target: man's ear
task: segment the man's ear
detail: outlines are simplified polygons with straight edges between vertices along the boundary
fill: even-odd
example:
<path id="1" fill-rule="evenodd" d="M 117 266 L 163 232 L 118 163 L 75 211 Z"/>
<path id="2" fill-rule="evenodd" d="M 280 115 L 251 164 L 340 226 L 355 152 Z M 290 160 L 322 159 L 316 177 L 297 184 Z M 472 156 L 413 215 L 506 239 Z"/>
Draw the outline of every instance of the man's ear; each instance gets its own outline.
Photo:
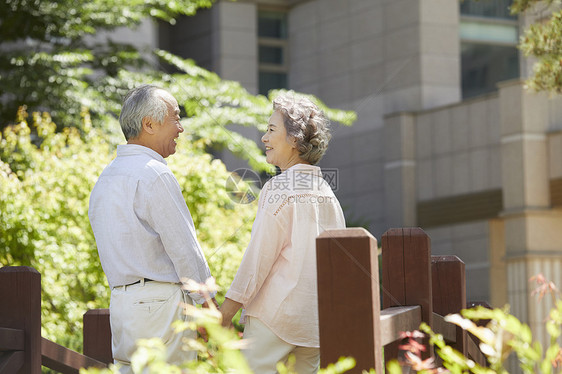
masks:
<path id="1" fill-rule="evenodd" d="M 154 128 L 153 124 L 154 122 L 151 117 L 146 116 L 142 119 L 142 128 L 149 134 L 154 134 Z"/>

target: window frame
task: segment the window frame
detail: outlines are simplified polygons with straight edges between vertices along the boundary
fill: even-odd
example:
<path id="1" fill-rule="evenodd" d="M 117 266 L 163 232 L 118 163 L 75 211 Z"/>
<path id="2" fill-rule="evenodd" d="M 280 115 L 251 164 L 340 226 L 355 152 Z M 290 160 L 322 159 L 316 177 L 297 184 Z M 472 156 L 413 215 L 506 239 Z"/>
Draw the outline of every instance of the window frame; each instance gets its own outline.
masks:
<path id="1" fill-rule="evenodd" d="M 287 24 L 287 34 L 286 38 L 281 38 L 263 37 L 259 35 L 259 30 L 257 30 L 257 42 L 258 52 L 257 56 L 258 64 L 258 87 L 260 83 L 259 77 L 260 73 L 268 73 L 285 74 L 287 83 L 288 83 L 289 69 L 289 59 L 290 61 L 288 26 L 288 8 L 282 7 L 260 6 L 257 10 L 257 22 L 259 22 L 261 12 L 272 12 L 283 13 L 286 17 L 285 21 Z M 269 63 L 264 63 L 260 61 L 259 50 L 261 46 L 266 47 L 274 47 L 281 48 L 283 60 L 281 64 Z"/>

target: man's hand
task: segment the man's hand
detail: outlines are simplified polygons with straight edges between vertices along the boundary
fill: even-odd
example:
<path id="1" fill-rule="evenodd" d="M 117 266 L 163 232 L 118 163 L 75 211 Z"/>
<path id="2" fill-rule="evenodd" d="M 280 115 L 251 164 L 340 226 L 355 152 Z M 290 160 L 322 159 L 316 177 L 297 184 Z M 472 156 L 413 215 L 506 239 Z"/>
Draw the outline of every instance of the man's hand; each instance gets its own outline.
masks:
<path id="1" fill-rule="evenodd" d="M 219 309 L 219 305 L 215 298 L 213 297 L 211 300 L 214 305 L 217 309 Z M 209 308 L 209 304 L 206 300 L 202 305 L 203 308 Z"/>
<path id="2" fill-rule="evenodd" d="M 226 297 L 219 310 L 223 316 L 222 325 L 223 327 L 232 328 L 232 319 L 234 316 L 243 305 L 240 303 Z"/>

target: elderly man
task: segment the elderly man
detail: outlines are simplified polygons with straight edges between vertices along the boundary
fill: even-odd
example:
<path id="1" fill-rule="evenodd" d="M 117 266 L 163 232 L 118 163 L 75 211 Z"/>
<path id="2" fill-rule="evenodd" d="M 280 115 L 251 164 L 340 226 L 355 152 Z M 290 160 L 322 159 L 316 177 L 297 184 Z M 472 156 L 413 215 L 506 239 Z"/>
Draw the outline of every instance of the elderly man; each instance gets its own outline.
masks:
<path id="1" fill-rule="evenodd" d="M 96 241 L 102 266 L 111 288 L 110 314 L 113 356 L 116 363 L 122 364 L 122 372 L 130 372 L 130 361 L 138 338 L 161 337 L 168 348 L 168 363 L 179 363 L 195 358 L 196 353 L 182 351 L 182 336 L 196 336 L 194 331 L 176 334 L 172 330 L 171 325 L 175 320 L 186 319 L 182 305 L 196 303 L 202 304 L 206 301 L 199 295 L 182 290 L 180 280 L 185 277 L 202 283 L 211 276 L 206 260 L 197 240 L 193 221 L 175 177 L 167 166 L 165 158 L 176 152 L 176 140 L 183 131 L 180 121 L 179 108 L 176 99 L 165 90 L 149 85 L 144 85 L 130 91 L 125 98 L 119 119 L 127 144 L 118 146 L 116 158 L 105 168 L 90 195 L 89 217 Z"/>

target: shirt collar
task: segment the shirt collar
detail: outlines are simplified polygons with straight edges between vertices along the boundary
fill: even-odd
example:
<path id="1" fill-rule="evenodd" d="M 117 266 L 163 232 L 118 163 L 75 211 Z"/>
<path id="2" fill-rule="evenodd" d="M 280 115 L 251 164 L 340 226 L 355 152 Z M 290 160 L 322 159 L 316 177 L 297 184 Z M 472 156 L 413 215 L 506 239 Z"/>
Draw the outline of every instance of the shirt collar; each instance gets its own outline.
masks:
<path id="1" fill-rule="evenodd" d="M 154 159 L 166 165 L 168 165 L 166 161 L 160 154 L 153 150 L 147 147 L 141 145 L 135 144 L 125 144 L 117 146 L 117 156 L 124 156 L 144 154 L 149 156 Z"/>
<path id="2" fill-rule="evenodd" d="M 291 172 L 302 172 L 311 173 L 317 175 L 321 177 L 322 176 L 321 169 L 320 167 L 314 165 L 306 164 L 299 164 L 301 163 L 294 165 L 286 170 L 284 173 Z"/>

